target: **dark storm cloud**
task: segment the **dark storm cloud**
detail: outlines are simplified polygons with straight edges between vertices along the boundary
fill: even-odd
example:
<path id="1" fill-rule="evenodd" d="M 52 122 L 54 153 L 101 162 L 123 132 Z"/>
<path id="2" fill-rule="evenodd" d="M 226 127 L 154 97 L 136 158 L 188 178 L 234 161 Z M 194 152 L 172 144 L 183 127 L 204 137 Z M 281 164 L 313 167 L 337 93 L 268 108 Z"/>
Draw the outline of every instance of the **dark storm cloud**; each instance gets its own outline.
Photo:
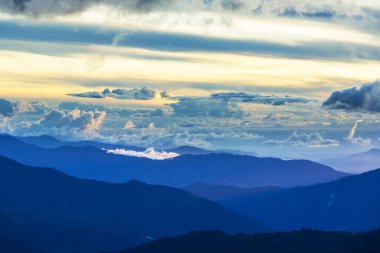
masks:
<path id="1" fill-rule="evenodd" d="M 370 83 L 365 84 L 360 87 L 355 87 L 339 91 L 334 91 L 331 95 L 322 105 L 326 107 L 332 109 L 360 110 L 378 112 L 380 112 L 380 80 Z"/>

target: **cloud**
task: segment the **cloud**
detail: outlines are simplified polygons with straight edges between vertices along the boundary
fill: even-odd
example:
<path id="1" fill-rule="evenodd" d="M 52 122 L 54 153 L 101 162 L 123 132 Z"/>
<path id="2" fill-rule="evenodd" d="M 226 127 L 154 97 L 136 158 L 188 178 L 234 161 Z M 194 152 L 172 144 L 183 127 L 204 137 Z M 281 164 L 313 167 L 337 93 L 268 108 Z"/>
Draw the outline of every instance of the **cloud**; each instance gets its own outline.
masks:
<path id="1" fill-rule="evenodd" d="M 256 8 L 252 11 L 257 14 L 261 14 L 292 17 L 322 18 L 328 19 L 335 18 L 344 18 L 351 17 L 356 18 L 360 17 L 364 15 L 363 9 L 357 4 L 356 4 L 351 1 L 333 1 L 329 0 L 313 1 L 304 1 L 292 0 L 288 1 L 276 0 L 266 0 L 256 5 Z"/>
<path id="2" fill-rule="evenodd" d="M 380 112 L 380 81 L 378 80 L 371 83 L 363 84 L 360 88 L 356 87 L 339 91 L 334 91 L 331 95 L 323 104 L 324 107 L 331 109 L 359 110 L 376 112 Z"/>
<path id="3" fill-rule="evenodd" d="M 0 115 L 7 118 L 11 118 L 20 113 L 24 113 L 29 112 L 36 110 L 41 109 L 41 104 L 35 101 L 29 102 L 13 102 L 6 99 L 4 99 L 0 98 Z"/>
<path id="4" fill-rule="evenodd" d="M 107 88 L 101 92 L 96 91 L 92 91 L 84 93 L 74 94 L 68 94 L 68 95 L 77 97 L 88 98 L 95 98 L 99 99 L 107 97 L 112 97 L 118 99 L 123 99 L 130 100 L 128 99 L 143 100 L 149 100 L 161 97 L 161 94 L 167 95 L 167 93 L 165 92 L 160 92 L 149 87 L 145 87 L 140 89 L 136 88 L 130 89 L 117 89 L 111 90 Z"/>
<path id="5" fill-rule="evenodd" d="M 177 98 L 181 108 L 175 110 L 171 105 L 164 108 L 139 109 L 134 106 L 110 104 L 106 106 L 91 104 L 83 104 L 76 102 L 62 103 L 58 105 L 54 102 L 42 104 L 34 101 L 33 108 L 38 108 L 27 113 L 18 113 L 7 121 L 1 119 L 9 119 L 0 116 L 0 131 L 11 133 L 17 135 L 39 135 L 46 134 L 69 140 L 91 139 L 104 142 L 145 147 L 152 147 L 165 150 L 169 147 L 185 145 L 198 146 L 214 150 L 214 149 L 239 147 L 245 150 L 250 149 L 260 153 L 260 149 L 277 151 L 284 150 L 283 146 L 287 145 L 289 149 L 309 147 L 327 147 L 338 146 L 339 150 L 357 148 L 354 144 L 366 145 L 371 141 L 368 137 L 374 140 L 378 137 L 375 131 L 378 127 L 379 119 L 376 114 L 363 113 L 359 112 L 355 113 L 338 110 L 322 110 L 319 103 L 312 103 L 274 107 L 270 106 L 251 106 L 242 102 L 241 98 L 213 98 L 208 97 Z M 358 125 L 351 141 L 341 140 L 342 136 L 346 137 L 357 119 L 363 119 L 366 123 L 366 127 Z M 300 132 L 288 137 L 295 129 Z M 262 145 L 265 141 L 276 146 Z M 323 152 L 314 149 L 313 152 Z M 359 136 L 357 130 L 361 130 Z"/>
<path id="6" fill-rule="evenodd" d="M 346 138 L 346 140 L 347 140 L 352 143 L 355 144 L 363 146 L 367 146 L 371 145 L 372 141 L 370 138 L 366 138 L 358 137 L 355 136 L 356 134 L 357 129 L 359 125 L 359 123 L 363 122 L 363 120 L 357 120 L 354 124 Z"/>
<path id="7" fill-rule="evenodd" d="M 48 114 L 36 125 L 33 126 L 41 131 L 48 130 L 55 130 L 54 132 L 57 134 L 64 135 L 68 133 L 76 132 L 76 133 L 80 132 L 84 134 L 90 135 L 94 133 L 98 130 L 106 116 L 106 112 L 102 111 L 95 111 L 87 112 L 76 109 L 71 111 L 53 110 Z"/>
<path id="8" fill-rule="evenodd" d="M 14 103 L 8 100 L 4 99 L 0 99 L 0 115 L 1 115 L 5 117 L 11 117 L 18 113 L 19 111 L 19 107 L 17 103 Z"/>
<path id="9" fill-rule="evenodd" d="M 0 133 L 13 133 L 15 129 L 11 126 L 10 121 L 10 119 L 5 117 L 1 118 L 0 116 Z"/>
<path id="10" fill-rule="evenodd" d="M 180 26 L 171 26 L 173 18 L 168 17 L 164 25 L 159 22 L 150 24 L 149 26 L 166 26 L 166 29 L 144 31 L 135 27 L 127 22 L 128 18 L 125 16 L 126 24 L 124 29 L 128 31 L 128 37 L 118 43 L 119 47 L 128 47 L 170 52 L 188 52 L 201 51 L 229 53 L 253 53 L 258 56 L 273 56 L 279 58 L 306 59 L 333 59 L 337 60 L 358 59 L 380 60 L 380 50 L 372 39 L 364 41 L 361 34 L 349 34 L 340 36 L 330 40 L 328 36 L 335 31 L 324 32 L 317 36 L 306 32 L 303 27 L 298 27 L 297 30 L 301 29 L 297 37 L 285 28 L 283 40 L 277 41 L 271 38 L 272 34 L 265 34 L 259 35 L 259 31 L 246 34 L 244 39 L 238 39 L 244 32 L 242 27 L 236 30 L 228 27 L 221 29 L 229 31 L 222 34 L 218 32 L 219 25 L 215 25 L 214 33 L 206 37 L 198 30 L 202 28 L 211 30 L 205 26 L 199 25 L 199 21 L 189 25 L 185 19 Z M 110 47 L 116 31 L 108 29 L 100 34 L 97 29 L 91 29 L 82 23 L 74 26 L 70 24 L 64 26 L 56 23 L 49 25 L 42 23 L 30 25 L 20 25 L 15 22 L 0 22 L 0 35 L 2 39 L 28 41 L 19 45 L 6 43 L 2 46 L 17 51 L 30 51 L 39 53 L 73 55 L 84 53 L 88 54 L 86 70 L 90 70 L 96 74 L 96 69 L 102 65 L 107 55 L 122 56 L 120 51 L 115 49 L 88 49 L 87 53 L 83 51 L 82 46 L 73 46 L 76 44 L 106 45 Z M 172 54 L 149 55 L 145 54 L 122 54 L 133 60 L 144 59 L 165 62 L 174 61 L 178 62 L 192 60 L 192 58 L 181 54 L 176 55 Z M 41 49 L 36 41 L 46 44 L 56 44 L 61 43 L 59 52 L 49 47 Z M 134 74 L 128 68 L 125 72 L 126 77 Z M 149 22 L 149 18 L 141 17 L 141 22 Z M 299 41 L 296 46 L 288 41 Z M 152 69 L 148 69 L 146 73 L 150 73 Z M 176 18 L 179 14 L 173 14 Z M 31 44 L 30 40 L 36 42 Z M 205 83 L 207 79 L 200 82 Z M 72 46 L 68 46 L 70 41 Z M 111 61 L 116 60 L 112 57 Z M 136 79 L 131 78 L 134 82 Z"/>
<path id="11" fill-rule="evenodd" d="M 105 98 L 106 96 L 103 92 L 91 91 L 89 92 L 77 94 L 69 94 L 67 95 L 73 96 L 87 98 Z"/>
<path id="12" fill-rule="evenodd" d="M 58 105 L 59 110 L 60 109 L 63 110 L 67 110 L 72 111 L 76 109 L 78 109 L 82 111 L 109 111 L 108 108 L 102 105 L 94 104 L 86 104 L 75 102 L 63 102 Z"/>
<path id="13" fill-rule="evenodd" d="M 355 137 L 356 131 L 359 123 L 364 121 L 362 120 L 357 120 L 354 124 L 349 133 L 347 137 L 345 138 L 348 140 L 352 141 Z"/>
<path id="14" fill-rule="evenodd" d="M 353 138 L 351 141 L 351 143 L 363 146 L 368 146 L 372 144 L 372 140 L 373 139 L 369 138 L 355 137 L 357 138 Z"/>
<path id="15" fill-rule="evenodd" d="M 97 5 L 101 5 L 106 6 L 124 11 L 133 12 L 166 11 L 187 11 L 191 10 L 194 11 L 198 10 L 219 12 L 223 11 L 232 12 L 242 12 L 247 14 L 262 15 L 287 16 L 296 17 L 323 18 L 355 17 L 359 18 L 369 14 L 365 12 L 366 9 L 359 2 L 355 3 L 351 1 L 339 1 L 323 0 L 319 1 L 305 0 L 301 1 L 297 0 L 289 0 L 287 1 L 279 0 L 210 0 L 206 1 L 202 0 L 182 1 L 164 0 L 130 0 L 126 1 L 120 0 L 9 0 L 0 2 L 0 8 L 4 11 L 32 16 L 51 15 L 63 15 L 81 12 Z"/>
<path id="16" fill-rule="evenodd" d="M 160 109 L 157 109 L 153 110 L 150 114 L 151 117 L 162 117 L 166 115 L 164 114 L 166 114 L 164 110 Z"/>
<path id="17" fill-rule="evenodd" d="M 266 104 L 275 106 L 279 106 L 286 105 L 290 103 L 307 103 L 313 101 L 313 100 L 308 99 L 289 96 L 282 96 L 284 97 L 276 96 L 272 95 L 266 96 L 259 94 L 251 94 L 243 92 L 231 92 L 227 93 L 215 93 L 211 95 L 211 98 L 218 99 L 235 102 L 255 103 L 262 104 Z"/>
<path id="18" fill-rule="evenodd" d="M 135 126 L 133 122 L 131 121 L 127 121 L 124 126 L 123 129 L 126 130 L 132 129 L 136 127 Z"/>
<path id="19" fill-rule="evenodd" d="M 323 138 L 319 133 L 303 133 L 293 132 L 289 137 L 284 140 L 277 141 L 273 140 L 269 140 L 263 143 L 268 144 L 282 145 L 297 146 L 304 146 L 316 148 L 323 147 L 332 147 L 339 146 L 340 142 L 336 140 Z"/>
<path id="20" fill-rule="evenodd" d="M 155 151 L 153 147 L 151 147 L 142 152 L 141 152 L 130 150 L 120 149 L 110 150 L 106 150 L 107 153 L 109 153 L 127 156 L 131 156 L 148 158 L 154 160 L 160 160 L 171 159 L 179 156 L 179 154 L 173 152 L 169 152 L 161 151 L 163 152 Z"/>
<path id="21" fill-rule="evenodd" d="M 173 112 L 175 116 L 198 117 L 205 117 L 228 118 L 239 118 L 243 117 L 245 113 L 241 109 L 236 103 L 232 103 L 227 101 L 210 98 L 206 97 L 194 98 L 180 98 L 179 102 L 171 104 L 169 105 L 173 108 Z"/>
<path id="22" fill-rule="evenodd" d="M 140 11 L 150 11 L 154 9 L 158 9 L 163 8 L 171 2 L 170 0 L 130 0 L 126 1 L 120 0 L 9 0 L 0 2 L 0 9 L 12 13 L 29 15 L 30 16 L 53 15 L 64 15 L 81 12 L 96 5 L 105 5 L 116 8 L 120 8 L 125 10 L 142 12 Z"/>

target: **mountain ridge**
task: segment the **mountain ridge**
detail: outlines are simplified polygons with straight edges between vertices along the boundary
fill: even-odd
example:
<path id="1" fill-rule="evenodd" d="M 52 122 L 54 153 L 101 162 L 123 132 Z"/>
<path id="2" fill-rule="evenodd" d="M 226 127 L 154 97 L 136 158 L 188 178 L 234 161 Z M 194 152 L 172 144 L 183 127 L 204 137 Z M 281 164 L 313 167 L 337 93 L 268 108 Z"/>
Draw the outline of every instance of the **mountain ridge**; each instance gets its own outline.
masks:
<path id="1" fill-rule="evenodd" d="M 25 166 L 5 157 L 0 157 L 0 210 L 3 214 L 4 219 L 0 219 L 3 225 L 11 222 L 7 229 L 0 231 L 0 238 L 13 229 L 16 235 L 24 235 L 21 239 L 26 240 L 25 231 L 33 231 L 38 228 L 42 237 L 32 233 L 28 235 L 36 241 L 26 241 L 30 243 L 37 243 L 43 246 L 43 242 L 63 245 L 59 238 L 65 233 L 70 239 L 66 247 L 61 251 L 57 249 L 53 252 L 92 252 L 103 250 L 113 250 L 142 243 L 154 238 L 179 234 L 186 232 L 215 228 L 222 229 L 228 233 L 269 231 L 269 229 L 260 223 L 226 208 L 219 204 L 193 195 L 184 191 L 166 186 L 148 185 L 138 181 L 133 181 L 121 184 L 114 184 L 72 177 L 52 169 Z M 27 224 L 31 224 L 29 230 L 24 228 Z M 73 239 L 81 237 L 84 242 Z M 50 235 L 55 235 L 52 240 Z"/>
<path id="2" fill-rule="evenodd" d="M 312 184 L 330 181 L 347 176 L 347 174 L 338 172 L 327 166 L 306 160 L 293 160 L 287 161 L 276 158 L 260 158 L 251 156 L 223 154 L 182 155 L 171 159 L 156 161 L 144 158 L 111 154 L 93 146 L 79 147 L 66 146 L 58 148 L 44 149 L 31 144 L 27 144 L 11 136 L 0 136 L 0 154 L 31 166 L 52 167 L 70 175 L 82 178 L 93 179 L 111 182 L 120 183 L 136 179 L 147 183 L 165 185 L 181 188 L 196 183 L 204 183 L 243 187 L 274 186 L 286 187 Z"/>
<path id="3" fill-rule="evenodd" d="M 281 189 L 276 192 L 259 194 L 254 194 L 238 197 L 232 199 L 217 201 L 228 207 L 262 222 L 270 226 L 275 229 L 288 231 L 307 227 L 315 229 L 337 231 L 337 230 L 352 231 L 365 231 L 380 228 L 380 186 L 380 168 L 360 175 L 352 175 L 335 181 L 308 186 L 297 187 L 285 189 Z"/>
<path id="4" fill-rule="evenodd" d="M 320 163 L 325 164 L 334 168 L 340 171 L 351 173 L 361 173 L 380 168 L 380 149 L 373 148 L 367 151 L 350 155 L 342 158 L 334 158 L 321 160 Z"/>

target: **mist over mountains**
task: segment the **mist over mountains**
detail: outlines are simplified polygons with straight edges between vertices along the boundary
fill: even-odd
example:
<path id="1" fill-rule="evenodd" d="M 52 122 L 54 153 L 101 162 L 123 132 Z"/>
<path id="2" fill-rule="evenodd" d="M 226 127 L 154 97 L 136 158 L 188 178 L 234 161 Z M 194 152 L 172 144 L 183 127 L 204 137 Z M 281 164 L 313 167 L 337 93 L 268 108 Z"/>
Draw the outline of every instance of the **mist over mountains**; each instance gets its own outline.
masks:
<path id="1" fill-rule="evenodd" d="M 345 157 L 339 158 L 325 159 L 320 161 L 320 163 L 325 164 L 334 168 L 340 171 L 344 171 L 344 172 L 357 174 L 380 168 L 380 149 L 372 149 L 365 152 L 353 154 Z"/>

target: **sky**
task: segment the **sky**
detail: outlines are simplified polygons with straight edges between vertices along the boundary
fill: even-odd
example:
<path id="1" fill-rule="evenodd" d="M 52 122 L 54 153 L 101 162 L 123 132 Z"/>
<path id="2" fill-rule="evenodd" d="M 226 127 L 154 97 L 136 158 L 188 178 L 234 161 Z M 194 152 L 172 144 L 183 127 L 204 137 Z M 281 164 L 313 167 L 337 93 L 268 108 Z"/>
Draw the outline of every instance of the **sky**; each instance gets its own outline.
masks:
<path id="1" fill-rule="evenodd" d="M 211 149 L 238 150 L 264 156 L 318 159 L 363 151 L 380 146 L 380 2 L 376 0 L 250 0 L 124 0 L 0 0 L 0 132 L 16 135 L 37 135 L 48 134 L 64 140 L 78 140 L 87 139 L 162 149 L 183 145 L 189 145 Z"/>

